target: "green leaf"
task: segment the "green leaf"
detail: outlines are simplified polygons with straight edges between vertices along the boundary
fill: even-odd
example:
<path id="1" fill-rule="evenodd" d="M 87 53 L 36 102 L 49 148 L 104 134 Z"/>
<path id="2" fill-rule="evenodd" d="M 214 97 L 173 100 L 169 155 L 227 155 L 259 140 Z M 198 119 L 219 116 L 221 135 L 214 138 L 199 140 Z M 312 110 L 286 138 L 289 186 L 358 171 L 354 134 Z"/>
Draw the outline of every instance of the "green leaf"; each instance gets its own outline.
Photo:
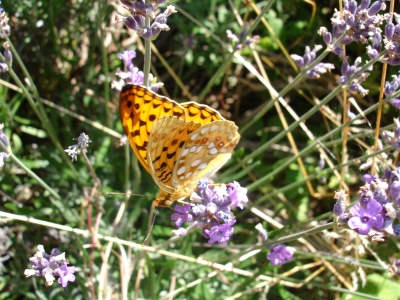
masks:
<path id="1" fill-rule="evenodd" d="M 21 131 L 27 134 L 40 138 L 46 138 L 47 136 L 47 135 L 46 131 L 34 127 L 23 125 L 21 125 L 20 128 Z"/>
<path id="2" fill-rule="evenodd" d="M 374 273 L 367 276 L 367 283 L 365 287 L 358 290 L 357 292 L 365 293 L 367 295 L 375 296 L 387 300 L 398 300 L 400 292 L 400 283 L 393 280 L 387 278 L 379 274 Z M 341 299 L 362 300 L 367 298 L 356 295 L 347 294 L 343 294 Z"/>

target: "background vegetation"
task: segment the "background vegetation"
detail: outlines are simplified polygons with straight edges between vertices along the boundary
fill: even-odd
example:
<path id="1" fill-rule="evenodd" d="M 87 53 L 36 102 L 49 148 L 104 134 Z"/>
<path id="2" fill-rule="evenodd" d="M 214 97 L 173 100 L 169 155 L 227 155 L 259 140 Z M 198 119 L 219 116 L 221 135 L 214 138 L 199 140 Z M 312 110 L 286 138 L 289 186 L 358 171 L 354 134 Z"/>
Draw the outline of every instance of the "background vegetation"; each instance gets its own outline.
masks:
<path id="1" fill-rule="evenodd" d="M 320 157 L 318 143 L 305 153 L 296 154 L 312 142 L 302 126 L 297 126 L 291 131 L 297 151 L 287 137 L 275 141 L 266 148 L 260 148 L 282 131 L 287 133 L 284 122 L 290 125 L 297 119 L 280 103 L 262 115 L 256 114 L 272 101 L 270 91 L 237 57 L 231 58 L 225 30 L 240 34 L 242 21 L 252 22 L 269 1 L 215 0 L 167 2 L 177 7 L 178 12 L 167 19 L 171 31 L 161 33 L 154 43 L 151 72 L 165 85 L 161 93 L 178 101 L 197 100 L 218 110 L 241 128 L 242 137 L 233 157 L 222 170 L 217 182 L 238 181 L 249 188 L 249 202 L 243 211 L 237 211 L 234 235 L 227 245 L 209 245 L 199 231 L 182 238 L 170 238 L 175 225 L 170 219 L 173 210 L 159 209 L 147 248 L 141 248 L 152 220 L 151 201 L 159 191 L 148 173 L 140 168 L 128 145 L 119 145 L 123 133 L 118 110 L 119 92 L 110 88 L 117 68 L 124 68 L 118 54 L 127 49 L 136 49 L 137 56 L 133 63 L 141 69 L 143 64 L 143 40 L 114 19 L 116 14 L 127 15 L 127 11 L 117 1 L 30 1 L 3 1 L 2 6 L 9 17 L 10 39 L 33 82 L 30 81 L 14 54 L 13 71 L 25 87 L 35 85 L 38 90 L 31 103 L 19 92 L 17 83 L 10 73 L 0 74 L 0 122 L 5 124 L 4 131 L 9 138 L 13 154 L 21 163 L 9 158 L 0 172 L 1 211 L 51 223 L 1 218 L 1 262 L 0 299 L 123 299 L 156 299 L 172 297 L 181 299 L 333 299 L 357 292 L 364 297 L 381 297 L 385 299 L 397 299 L 400 288 L 397 278 L 390 276 L 380 260 L 390 266 L 390 258 L 398 255 L 399 243 L 394 238 L 373 246 L 352 232 L 333 229 L 317 233 L 287 244 L 296 248 L 294 259 L 283 266 L 272 267 L 266 257 L 270 249 L 260 246 L 255 225 L 259 223 L 269 230 L 269 240 L 301 232 L 332 221 L 333 194 L 342 186 L 354 200 L 362 183 L 357 160 L 332 172 L 322 172 L 317 168 Z M 321 25 L 331 29 L 330 19 L 335 9 L 339 9 L 338 1 L 306 1 L 280 0 L 273 3 L 252 33 L 260 37 L 258 44 L 237 52 L 260 72 L 264 71 L 275 91 L 283 90 L 299 72 L 284 52 L 302 54 L 306 45 L 324 44 L 317 31 Z M 371 154 L 377 113 L 372 113 L 364 119 L 334 134 L 324 142 L 334 166 L 356 158 L 365 163 L 364 155 Z M 40 243 L 49 253 L 53 247 L 65 253 L 70 263 L 78 268 L 75 282 L 64 289 L 57 284 L 45 288 L 43 278 L 25 278 L 24 272 Z M 313 81 L 303 81 L 283 97 L 285 102 L 299 117 L 309 111 L 337 86 L 336 80 L 340 74 L 340 61 L 332 54 L 325 60 L 335 64 L 336 70 Z M 302 122 L 316 139 L 342 125 L 343 95 L 338 97 Z M 82 131 L 92 139 L 87 155 L 99 181 L 94 179 L 81 156 L 73 164 L 62 150 L 73 144 Z M 383 69 L 377 64 L 364 86 L 371 91 L 366 97 L 354 96 L 357 104 L 363 110 L 377 103 Z M 381 113 L 383 126 L 392 124 L 399 111 L 386 103 Z M 347 56 L 366 58 L 364 46 L 357 44 L 347 49 Z M 56 224 L 101 234 L 99 238 L 57 228 Z M 130 197 L 105 193 L 127 191 L 146 195 Z M 48 123 L 39 118 L 35 107 L 48 115 Z M 38 176 L 46 186 L 26 172 L 25 167 Z M 389 68 L 387 78 L 396 73 L 399 68 Z M 342 143 L 344 134 L 348 135 L 348 142 Z M 295 155 L 298 159 L 286 165 Z"/>

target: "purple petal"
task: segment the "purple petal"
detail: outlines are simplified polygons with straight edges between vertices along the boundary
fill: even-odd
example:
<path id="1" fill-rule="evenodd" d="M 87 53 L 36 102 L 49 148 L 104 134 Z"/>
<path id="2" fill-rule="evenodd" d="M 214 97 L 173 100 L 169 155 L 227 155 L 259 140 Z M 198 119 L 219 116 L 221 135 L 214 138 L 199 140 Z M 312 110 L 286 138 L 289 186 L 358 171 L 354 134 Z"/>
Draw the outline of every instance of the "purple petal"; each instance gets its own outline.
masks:
<path id="1" fill-rule="evenodd" d="M 350 214 L 355 217 L 358 216 L 360 216 L 360 212 L 361 208 L 359 204 L 357 204 L 353 206 L 350 209 Z"/>
<path id="2" fill-rule="evenodd" d="M 384 219 L 382 215 L 379 214 L 377 215 L 371 219 L 370 224 L 373 228 L 380 230 L 384 228 Z"/>
<path id="3" fill-rule="evenodd" d="M 216 226 L 212 227 L 210 231 L 209 230 L 210 239 L 207 243 L 212 244 L 216 242 L 221 243 L 226 243 L 232 235 L 234 230 L 233 225 L 234 225 L 236 221 L 235 220 L 229 223 L 226 223 L 220 226 Z"/>
<path id="4" fill-rule="evenodd" d="M 375 175 L 368 174 L 364 174 L 362 178 L 362 182 L 363 181 L 367 183 L 371 183 L 373 181 L 377 178 Z"/>
<path id="5" fill-rule="evenodd" d="M 361 234 L 365 235 L 369 233 L 371 227 L 369 223 L 363 223 L 359 217 L 352 217 L 349 221 L 348 223 L 349 227 L 360 234 Z"/>
<path id="6" fill-rule="evenodd" d="M 378 214 L 378 213 L 382 211 L 382 206 L 379 202 L 374 199 L 371 199 L 367 204 L 365 210 L 366 213 L 371 215 L 374 216 Z"/>

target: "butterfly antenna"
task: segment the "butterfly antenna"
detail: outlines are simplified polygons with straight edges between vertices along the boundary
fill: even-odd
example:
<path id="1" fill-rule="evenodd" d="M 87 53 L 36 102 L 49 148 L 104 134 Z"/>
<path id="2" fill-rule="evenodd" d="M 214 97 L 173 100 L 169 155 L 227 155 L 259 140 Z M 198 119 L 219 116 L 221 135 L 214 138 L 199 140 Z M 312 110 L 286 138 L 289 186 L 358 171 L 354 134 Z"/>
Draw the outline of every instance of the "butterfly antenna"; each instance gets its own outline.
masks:
<path id="1" fill-rule="evenodd" d="M 156 217 L 158 212 L 158 207 L 156 206 L 154 210 L 153 218 L 151 224 L 151 225 L 148 232 L 146 237 L 143 243 L 142 242 L 142 246 L 146 245 L 147 242 L 153 229 L 155 222 Z"/>
<path id="2" fill-rule="evenodd" d="M 146 195 L 138 194 L 127 193 L 119 192 L 108 192 L 105 194 L 110 195 L 120 195 L 120 194 L 132 196 L 144 196 Z"/>

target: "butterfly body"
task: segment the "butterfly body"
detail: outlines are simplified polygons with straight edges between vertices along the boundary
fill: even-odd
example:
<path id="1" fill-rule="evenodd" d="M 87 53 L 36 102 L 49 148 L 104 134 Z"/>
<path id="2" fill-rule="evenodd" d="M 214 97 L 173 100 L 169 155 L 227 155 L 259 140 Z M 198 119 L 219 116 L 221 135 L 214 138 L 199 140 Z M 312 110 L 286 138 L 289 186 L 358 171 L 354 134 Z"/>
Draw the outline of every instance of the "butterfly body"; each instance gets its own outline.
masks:
<path id="1" fill-rule="evenodd" d="M 198 181 L 213 174 L 228 161 L 234 148 L 240 139 L 236 126 L 233 122 L 226 120 L 216 111 L 207 106 L 191 102 L 180 104 L 174 101 L 156 94 L 144 87 L 135 85 L 127 85 L 122 90 L 120 100 L 120 115 L 123 126 L 131 146 L 141 164 L 150 174 L 161 190 L 156 199 L 156 206 L 170 206 L 173 202 L 185 197 L 190 196 L 195 189 Z"/>

